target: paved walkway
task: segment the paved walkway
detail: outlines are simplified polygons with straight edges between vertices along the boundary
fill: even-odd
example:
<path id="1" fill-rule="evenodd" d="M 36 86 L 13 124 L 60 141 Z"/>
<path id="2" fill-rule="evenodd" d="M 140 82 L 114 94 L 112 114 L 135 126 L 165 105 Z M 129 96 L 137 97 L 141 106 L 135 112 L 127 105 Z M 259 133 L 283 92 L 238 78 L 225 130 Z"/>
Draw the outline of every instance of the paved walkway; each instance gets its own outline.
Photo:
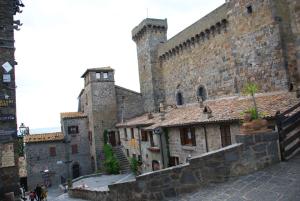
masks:
<path id="1" fill-rule="evenodd" d="M 135 176 L 132 174 L 121 174 L 119 175 L 105 175 L 93 177 L 85 178 L 75 182 L 73 184 L 74 187 L 82 185 L 86 185 L 87 186 L 91 189 L 97 189 L 95 190 L 106 189 L 107 185 L 115 183 L 127 181 L 135 179 Z M 48 196 L 47 200 L 50 201 L 87 201 L 81 199 L 69 198 L 68 194 L 63 192 L 63 190 L 57 186 L 49 188 L 48 189 Z M 30 199 L 27 196 L 28 200 Z"/>
<path id="2" fill-rule="evenodd" d="M 287 162 L 283 162 L 246 176 L 242 176 L 234 180 L 229 181 L 224 183 L 216 184 L 212 184 L 196 192 L 184 195 L 180 197 L 169 199 L 169 201 L 300 201 L 300 154 L 299 154 Z"/>

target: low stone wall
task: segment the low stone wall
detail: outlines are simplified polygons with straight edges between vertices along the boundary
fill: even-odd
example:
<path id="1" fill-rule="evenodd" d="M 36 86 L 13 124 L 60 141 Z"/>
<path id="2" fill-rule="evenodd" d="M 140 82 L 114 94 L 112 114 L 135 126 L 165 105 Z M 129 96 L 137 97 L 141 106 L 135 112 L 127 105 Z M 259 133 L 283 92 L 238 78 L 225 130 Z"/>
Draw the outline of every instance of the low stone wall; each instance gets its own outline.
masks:
<path id="1" fill-rule="evenodd" d="M 237 143 L 215 151 L 206 153 L 196 157 L 191 158 L 190 162 L 186 164 L 165 169 L 158 171 L 145 174 L 137 177 L 135 181 L 110 185 L 109 192 L 97 192 L 80 189 L 72 189 L 68 192 L 71 197 L 81 198 L 95 201 L 99 200 L 104 201 L 118 200 L 119 201 L 147 201 L 162 200 L 170 197 L 174 197 L 180 194 L 191 192 L 211 182 L 223 182 L 227 180 L 231 177 L 247 174 L 279 161 L 278 147 L 277 142 L 277 133 L 262 133 L 264 134 L 246 135 L 237 135 Z"/>

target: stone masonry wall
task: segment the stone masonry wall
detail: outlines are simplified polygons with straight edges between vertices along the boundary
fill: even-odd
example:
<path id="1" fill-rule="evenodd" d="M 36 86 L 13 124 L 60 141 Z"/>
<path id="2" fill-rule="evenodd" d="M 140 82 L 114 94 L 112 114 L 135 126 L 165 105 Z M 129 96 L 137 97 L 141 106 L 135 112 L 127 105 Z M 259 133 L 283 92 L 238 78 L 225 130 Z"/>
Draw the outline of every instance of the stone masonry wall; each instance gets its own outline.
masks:
<path id="1" fill-rule="evenodd" d="M 27 143 L 25 147 L 25 152 L 27 164 L 27 177 L 28 187 L 31 191 L 38 183 L 41 184 L 43 183 L 42 173 L 40 172 L 47 169 L 55 174 L 50 177 L 52 184 L 60 184 L 60 176 L 67 178 L 66 164 L 57 164 L 57 161 L 65 161 L 65 144 L 60 141 L 55 142 L 33 143 Z M 50 156 L 49 149 L 51 147 L 56 147 L 56 156 Z"/>
<path id="2" fill-rule="evenodd" d="M 117 86 L 116 87 L 116 96 L 118 112 L 117 117 L 118 115 L 118 122 L 122 122 L 122 117 L 123 119 L 124 120 L 129 119 L 142 114 L 144 113 L 143 102 L 142 96 L 141 94 L 124 88 Z"/>
<path id="3" fill-rule="evenodd" d="M 17 196 L 19 193 L 19 188 L 18 184 L 19 180 L 18 169 L 18 163 L 17 142 L 16 137 L 17 133 L 16 112 L 16 96 L 15 73 L 15 67 L 16 63 L 14 55 L 15 51 L 14 38 L 14 16 L 16 12 L 16 8 L 15 1 L 9 0 L 0 0 L 0 100 L 5 102 L 6 101 L 11 101 L 14 103 L 7 106 L 0 106 L 0 114 L 1 118 L 0 123 L 0 151 L 2 151 L 4 146 L 8 143 L 14 145 L 13 151 L 14 153 L 14 157 L 11 161 L 15 161 L 15 165 L 8 167 L 2 167 L 1 161 L 6 159 L 0 157 L 0 200 L 2 200 L 5 193 L 14 192 Z M 13 68 L 8 72 L 1 66 L 8 61 Z M 10 77 L 10 81 L 3 79 L 5 74 Z M 14 117 L 7 120 L 1 119 L 6 117 Z"/>
<path id="4" fill-rule="evenodd" d="M 277 133 L 262 133 L 251 135 L 241 135 L 237 136 L 237 142 L 241 143 L 231 145 L 227 147 L 198 156 L 192 157 L 189 163 L 142 175 L 137 177 L 135 181 L 110 185 L 109 191 L 99 192 L 95 193 L 86 189 L 71 189 L 68 194 L 72 197 L 81 197 L 82 195 L 87 199 L 97 201 L 110 201 L 114 200 L 127 201 L 149 201 L 162 200 L 166 198 L 174 197 L 180 194 L 191 192 L 211 182 L 225 182 L 228 178 L 246 174 L 260 169 L 279 161 L 279 157 L 277 143 L 278 138 Z"/>
<path id="5" fill-rule="evenodd" d="M 80 168 L 80 175 L 92 174 L 91 158 L 90 151 L 90 145 L 88 133 L 88 127 L 87 118 L 73 118 L 71 119 L 63 119 L 62 122 L 63 132 L 70 143 L 67 144 L 67 151 L 69 154 L 69 159 L 67 159 L 72 161 L 72 162 L 69 166 L 69 171 L 70 175 L 68 176 L 72 177 L 72 165 L 76 163 L 79 164 Z M 79 133 L 75 134 L 68 134 L 68 127 L 71 126 L 78 126 L 78 129 Z M 76 153 L 72 154 L 72 145 L 77 145 L 78 151 L 78 153 Z M 67 158 L 67 153 L 66 155 L 65 159 L 66 158 Z"/>
<path id="6" fill-rule="evenodd" d="M 186 160 L 189 155 L 194 156 L 200 155 L 201 154 L 206 153 L 206 147 L 204 127 L 200 125 L 195 127 L 196 145 L 197 146 L 187 146 L 181 145 L 180 132 L 179 128 L 171 128 L 168 130 L 169 134 L 169 140 L 170 156 L 180 157 L 179 158 L 179 162 L 180 164 L 185 163 Z M 213 151 L 222 148 L 220 128 L 220 124 L 209 124 L 205 126 L 207 135 L 208 151 Z M 232 144 L 236 143 L 236 135 L 239 134 L 239 125 L 235 123 L 231 123 L 230 126 L 231 136 L 231 140 Z"/>
<path id="7" fill-rule="evenodd" d="M 137 45 L 137 51 L 139 72 L 140 86 L 141 92 L 143 97 L 144 105 L 144 111 L 149 112 L 153 111 L 158 106 L 159 102 L 163 100 L 163 93 L 162 95 L 163 87 L 161 84 L 162 75 L 159 68 L 156 67 L 157 59 L 157 48 L 159 44 L 165 42 L 167 38 L 166 35 L 167 27 L 167 23 L 165 20 L 161 20 L 151 19 L 147 18 L 137 27 L 132 31 L 133 39 Z"/>

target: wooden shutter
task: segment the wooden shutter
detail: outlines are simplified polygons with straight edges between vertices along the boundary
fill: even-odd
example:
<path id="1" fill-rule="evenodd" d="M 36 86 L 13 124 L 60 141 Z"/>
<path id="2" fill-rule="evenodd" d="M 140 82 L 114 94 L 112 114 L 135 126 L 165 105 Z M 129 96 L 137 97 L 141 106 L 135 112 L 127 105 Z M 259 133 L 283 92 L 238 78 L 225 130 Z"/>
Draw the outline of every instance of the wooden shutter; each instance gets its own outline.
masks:
<path id="1" fill-rule="evenodd" d="M 53 157 L 56 156 L 56 148 L 54 147 L 50 147 L 49 150 L 49 155 Z"/>
<path id="2" fill-rule="evenodd" d="M 192 145 L 192 146 L 196 146 L 196 140 L 195 133 L 195 129 L 193 126 L 191 129 Z"/>
<path id="3" fill-rule="evenodd" d="M 222 147 L 224 147 L 230 145 L 231 145 L 231 138 L 230 125 L 221 125 L 220 127 L 221 137 Z"/>

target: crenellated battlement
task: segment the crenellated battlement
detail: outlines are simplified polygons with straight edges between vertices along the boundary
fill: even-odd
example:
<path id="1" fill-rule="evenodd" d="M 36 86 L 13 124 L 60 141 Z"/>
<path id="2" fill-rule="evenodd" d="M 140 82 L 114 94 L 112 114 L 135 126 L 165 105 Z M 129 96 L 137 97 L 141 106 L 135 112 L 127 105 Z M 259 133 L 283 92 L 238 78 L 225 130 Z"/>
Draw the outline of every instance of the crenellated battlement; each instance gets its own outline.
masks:
<path id="1" fill-rule="evenodd" d="M 187 48 L 189 48 L 197 43 L 202 43 L 209 39 L 214 37 L 218 34 L 227 32 L 228 23 L 227 16 L 228 9 L 228 5 L 226 3 L 221 6 L 209 14 L 199 20 L 170 39 L 165 43 L 160 45 L 158 49 L 158 55 L 161 60 L 169 59 L 171 57 L 178 54 L 183 51 Z"/>
<path id="2" fill-rule="evenodd" d="M 142 38 L 144 34 L 148 31 L 152 32 L 156 32 L 167 31 L 167 19 L 162 20 L 162 19 L 145 18 L 138 26 L 136 26 L 132 31 L 132 39 L 136 42 L 141 38 Z"/>

